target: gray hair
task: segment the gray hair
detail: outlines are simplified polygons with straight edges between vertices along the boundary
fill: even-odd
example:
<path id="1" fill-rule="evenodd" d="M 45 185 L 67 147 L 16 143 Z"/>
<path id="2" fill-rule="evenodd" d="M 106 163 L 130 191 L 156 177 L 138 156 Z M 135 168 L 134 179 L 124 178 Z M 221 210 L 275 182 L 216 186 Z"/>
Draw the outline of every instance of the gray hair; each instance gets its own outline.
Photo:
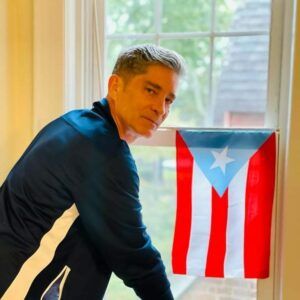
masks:
<path id="1" fill-rule="evenodd" d="M 183 75 L 185 71 L 184 60 L 179 54 L 174 51 L 158 46 L 151 44 L 144 44 L 131 47 L 120 53 L 115 64 L 114 68 L 112 73 L 120 76 L 126 78 L 140 74 L 145 73 L 148 66 L 153 65 L 161 65 L 169 68 L 176 72 L 179 75 Z"/>

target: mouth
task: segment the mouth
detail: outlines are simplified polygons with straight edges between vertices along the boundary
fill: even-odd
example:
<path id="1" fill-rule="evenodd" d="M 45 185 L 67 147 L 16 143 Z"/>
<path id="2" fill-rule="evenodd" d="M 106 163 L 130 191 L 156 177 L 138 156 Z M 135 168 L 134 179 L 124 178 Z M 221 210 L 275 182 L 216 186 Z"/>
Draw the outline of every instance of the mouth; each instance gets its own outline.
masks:
<path id="1" fill-rule="evenodd" d="M 143 116 L 143 118 L 150 122 L 157 128 L 159 126 L 158 123 L 157 123 L 151 119 Z"/>

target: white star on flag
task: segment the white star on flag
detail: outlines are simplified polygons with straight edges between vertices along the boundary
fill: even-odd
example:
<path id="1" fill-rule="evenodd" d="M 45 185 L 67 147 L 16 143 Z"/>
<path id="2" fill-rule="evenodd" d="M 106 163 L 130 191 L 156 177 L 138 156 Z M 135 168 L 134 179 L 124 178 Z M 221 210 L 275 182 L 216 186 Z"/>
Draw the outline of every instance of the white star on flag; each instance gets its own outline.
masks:
<path id="1" fill-rule="evenodd" d="M 225 173 L 226 165 L 231 162 L 235 160 L 227 156 L 228 148 L 228 146 L 221 151 L 222 152 L 212 151 L 212 155 L 214 156 L 215 160 L 213 164 L 211 165 L 210 169 L 213 169 L 219 167 L 225 175 Z"/>

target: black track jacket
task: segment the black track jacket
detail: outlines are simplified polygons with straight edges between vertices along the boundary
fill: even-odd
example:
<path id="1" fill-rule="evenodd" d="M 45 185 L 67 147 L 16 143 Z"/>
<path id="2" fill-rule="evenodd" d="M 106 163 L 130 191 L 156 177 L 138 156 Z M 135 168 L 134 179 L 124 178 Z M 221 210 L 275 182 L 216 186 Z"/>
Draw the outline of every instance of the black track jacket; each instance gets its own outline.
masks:
<path id="1" fill-rule="evenodd" d="M 102 299 L 112 271 L 122 279 L 127 286 L 132 287 L 140 298 L 153 300 L 166 299 L 173 299 L 159 252 L 152 246 L 150 238 L 147 234 L 141 216 L 141 205 L 139 201 L 139 180 L 135 164 L 127 144 L 119 138 L 117 129 L 111 116 L 107 100 L 103 99 L 94 103 L 93 109 L 72 111 L 55 120 L 42 129 L 10 172 L 0 189 L 0 298 L 4 300 L 41 299 L 45 300 L 52 299 L 72 300 L 77 299 Z"/>

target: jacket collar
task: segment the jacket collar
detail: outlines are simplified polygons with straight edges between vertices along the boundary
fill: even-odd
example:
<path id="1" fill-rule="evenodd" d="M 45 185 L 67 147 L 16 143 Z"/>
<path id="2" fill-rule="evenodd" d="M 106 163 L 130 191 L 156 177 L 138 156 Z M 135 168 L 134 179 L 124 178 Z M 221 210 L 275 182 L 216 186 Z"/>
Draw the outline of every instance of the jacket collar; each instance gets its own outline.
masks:
<path id="1" fill-rule="evenodd" d="M 108 101 L 106 98 L 103 98 L 99 101 L 97 101 L 93 103 L 93 106 L 92 111 L 103 117 L 117 130 L 117 128 L 110 111 L 110 109 Z"/>

